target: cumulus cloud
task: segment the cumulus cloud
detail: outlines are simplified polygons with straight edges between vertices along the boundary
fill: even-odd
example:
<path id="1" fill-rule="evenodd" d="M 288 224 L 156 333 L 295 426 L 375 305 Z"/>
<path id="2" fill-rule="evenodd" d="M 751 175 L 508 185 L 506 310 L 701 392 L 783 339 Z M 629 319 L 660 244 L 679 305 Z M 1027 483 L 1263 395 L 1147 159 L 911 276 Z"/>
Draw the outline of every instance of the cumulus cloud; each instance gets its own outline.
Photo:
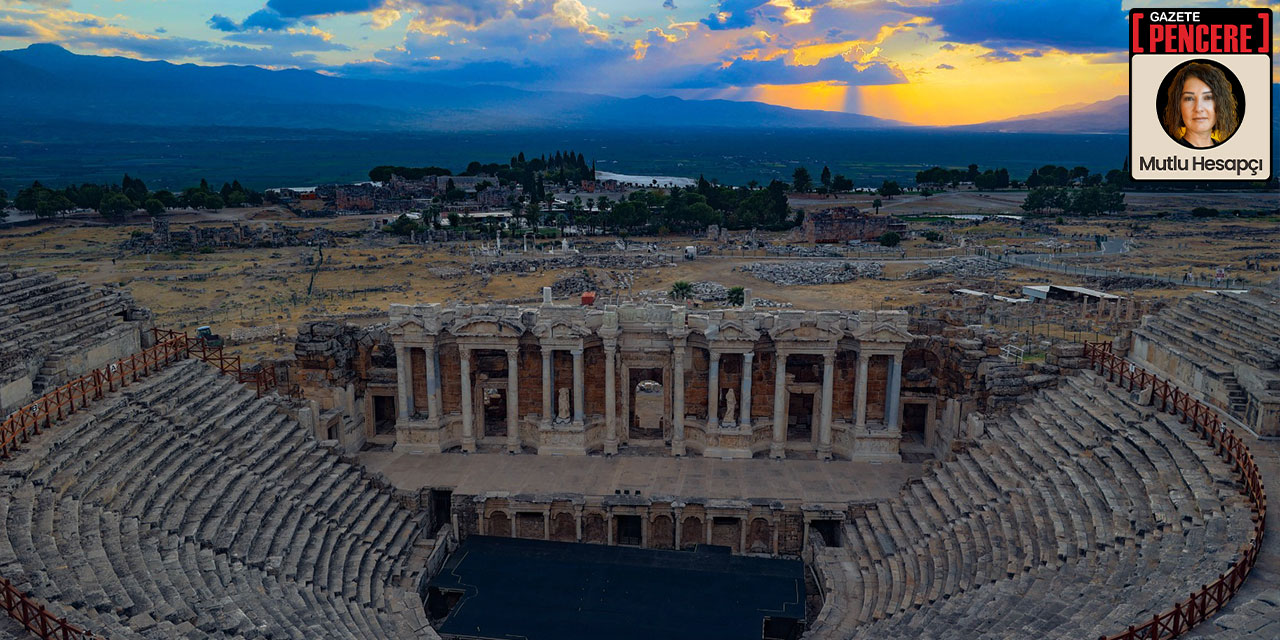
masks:
<path id="1" fill-rule="evenodd" d="M 1007 50 L 997 49 L 995 49 L 979 57 L 990 62 L 1016 62 L 1022 58 L 1019 54 Z"/>
<path id="2" fill-rule="evenodd" d="M 664 0 L 662 7 L 668 10 L 674 10 L 678 8 L 675 4 L 673 0 Z"/>
<path id="3" fill-rule="evenodd" d="M 946 63 L 939 63 L 936 68 L 940 70 L 954 70 L 955 68 L 954 66 Z"/>

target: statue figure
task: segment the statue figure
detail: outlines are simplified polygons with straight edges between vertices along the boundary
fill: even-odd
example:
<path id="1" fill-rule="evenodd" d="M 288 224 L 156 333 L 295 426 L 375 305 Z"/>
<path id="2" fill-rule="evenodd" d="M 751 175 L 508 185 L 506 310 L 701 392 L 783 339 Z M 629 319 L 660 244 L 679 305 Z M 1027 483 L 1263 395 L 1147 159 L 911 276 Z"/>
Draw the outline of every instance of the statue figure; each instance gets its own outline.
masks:
<path id="1" fill-rule="evenodd" d="M 737 405 L 736 396 L 734 391 L 731 387 L 726 393 L 725 402 L 725 409 L 722 424 L 728 425 L 735 423 L 735 416 Z"/>
<path id="2" fill-rule="evenodd" d="M 558 390 L 557 415 L 558 421 L 570 421 L 570 396 L 568 387 L 563 387 Z"/>

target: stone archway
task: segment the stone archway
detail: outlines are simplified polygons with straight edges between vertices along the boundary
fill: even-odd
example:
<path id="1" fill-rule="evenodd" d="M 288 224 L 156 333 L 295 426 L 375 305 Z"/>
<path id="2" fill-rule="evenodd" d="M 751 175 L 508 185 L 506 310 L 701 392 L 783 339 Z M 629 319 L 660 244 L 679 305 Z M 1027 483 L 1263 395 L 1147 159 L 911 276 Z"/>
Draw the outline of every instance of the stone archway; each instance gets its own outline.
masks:
<path id="1" fill-rule="evenodd" d="M 582 542 L 597 544 L 607 544 L 607 534 L 605 520 L 602 514 L 596 513 L 584 515 L 582 531 L 583 537 Z"/>
<path id="2" fill-rule="evenodd" d="M 577 542 L 576 520 L 573 514 L 566 512 L 561 512 L 554 515 L 551 522 L 551 527 L 550 536 L 552 541 L 571 542 Z"/>
<path id="3" fill-rule="evenodd" d="M 751 553 L 772 553 L 772 527 L 768 520 L 764 518 L 755 518 L 751 520 L 747 534 L 747 547 L 745 551 Z"/>
<path id="4" fill-rule="evenodd" d="M 493 512 L 488 516 L 486 524 L 486 534 L 491 536 L 506 537 L 511 537 L 511 521 L 508 515 L 504 512 Z"/>
<path id="5" fill-rule="evenodd" d="M 651 548 L 660 549 L 671 549 L 675 548 L 674 534 L 674 522 L 671 517 L 664 515 L 655 516 L 650 525 L 650 529 L 648 541 Z"/>
<path id="6" fill-rule="evenodd" d="M 681 532 L 680 549 L 689 549 L 696 545 L 705 543 L 705 533 L 703 520 L 696 516 L 687 516 L 682 522 Z"/>

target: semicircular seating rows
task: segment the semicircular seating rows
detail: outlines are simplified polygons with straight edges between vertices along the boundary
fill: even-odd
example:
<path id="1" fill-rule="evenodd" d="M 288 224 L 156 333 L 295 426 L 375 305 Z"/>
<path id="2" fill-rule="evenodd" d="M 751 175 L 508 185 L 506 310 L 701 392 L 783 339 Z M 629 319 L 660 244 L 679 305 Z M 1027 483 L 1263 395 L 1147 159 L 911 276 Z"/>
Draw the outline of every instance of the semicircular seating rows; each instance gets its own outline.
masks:
<path id="1" fill-rule="evenodd" d="M 43 434 L 0 467 L 0 573 L 75 625 L 113 639 L 132 638 L 385 638 L 438 637 L 429 627 L 407 560 L 426 529 L 423 517 L 401 506 L 391 494 L 325 448 L 269 399 L 260 397 L 209 365 L 194 359 L 180 362 L 97 403 Z"/>
<path id="2" fill-rule="evenodd" d="M 1226 571 L 1241 555 L 1253 529 L 1251 504 L 1231 467 L 1174 416 L 1133 406 L 1122 390 L 1102 384 L 1100 376 L 1088 372 L 1062 379 L 1060 388 L 1044 390 L 1009 416 L 985 421 L 986 437 L 951 461 L 936 465 L 892 500 L 875 505 L 843 527 L 842 545 L 822 548 L 814 557 L 828 599 L 807 638 L 912 639 L 1045 638 L 1096 639 L 1148 619 Z"/>

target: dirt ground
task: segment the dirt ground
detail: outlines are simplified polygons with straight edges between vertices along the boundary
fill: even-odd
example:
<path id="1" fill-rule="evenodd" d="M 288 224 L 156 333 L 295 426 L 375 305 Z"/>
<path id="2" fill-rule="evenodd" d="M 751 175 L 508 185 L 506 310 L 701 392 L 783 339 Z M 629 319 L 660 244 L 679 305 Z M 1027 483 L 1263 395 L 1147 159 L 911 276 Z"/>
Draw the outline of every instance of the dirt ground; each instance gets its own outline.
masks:
<path id="1" fill-rule="evenodd" d="M 32 266 L 106 286 L 128 286 L 139 303 L 153 310 L 158 325 L 187 331 L 208 323 L 225 336 L 234 328 L 279 324 L 287 333 L 305 319 L 336 315 L 360 322 L 379 322 L 391 303 L 535 301 L 542 287 L 582 269 L 543 270 L 533 273 L 482 275 L 473 273 L 467 245 L 430 249 L 415 245 L 399 245 L 390 237 L 338 239 L 338 246 L 325 249 L 322 267 L 307 266 L 317 255 L 312 247 L 236 249 L 197 253 L 139 255 L 122 251 L 121 244 L 136 232 L 150 232 L 149 220 L 139 219 L 123 226 L 87 225 L 73 220 L 0 230 L 0 260 L 14 266 Z M 1233 218 L 1193 220 L 1152 217 L 1068 220 L 1052 235 L 1044 225 L 1022 226 L 1015 221 L 977 223 L 920 219 L 911 223 L 912 230 L 934 229 L 944 233 L 941 243 L 912 238 L 903 244 L 909 259 L 957 253 L 961 245 L 981 245 L 1000 251 L 1048 251 L 1047 246 L 1067 247 L 1065 251 L 1091 251 L 1095 234 L 1131 238 L 1132 251 L 1121 255 L 1071 260 L 1105 268 L 1180 275 L 1190 266 L 1197 274 L 1223 266 L 1233 275 L 1258 284 L 1274 280 L 1280 274 L 1269 270 L 1280 265 L 1280 225 L 1276 220 Z M 753 296 L 790 304 L 801 309 L 860 308 L 890 309 L 948 300 L 959 287 L 1016 296 L 1026 283 L 1089 284 L 1081 278 L 1025 269 L 1008 269 L 996 277 L 961 282 L 954 276 L 904 280 L 902 275 L 925 264 L 921 260 L 886 261 L 882 277 L 831 285 L 780 286 L 737 270 L 741 265 L 770 258 L 735 254 L 731 246 L 724 254 L 631 273 L 631 293 L 668 290 L 674 281 L 710 281 L 749 288 Z M 257 209 L 215 214 L 181 213 L 170 220 L 175 230 L 189 224 L 226 225 L 235 219 L 252 222 L 287 219 L 290 225 L 321 226 L 339 230 L 367 229 L 378 216 L 300 220 L 281 210 Z M 709 244 L 685 237 L 632 238 L 655 243 L 674 254 L 687 243 Z M 1191 292 L 1185 288 L 1133 291 L 1139 297 L 1181 296 Z M 267 342 L 242 348 L 259 355 L 289 348 Z M 946 194 L 984 204 L 1002 201 L 979 194 Z M 598 279 L 611 283 L 619 273 L 592 268 Z M 1245 258 L 1260 260 L 1263 271 L 1244 271 Z M 628 291 L 620 289 L 605 299 L 626 301 Z M 904 198 L 894 200 L 904 211 L 918 206 Z M 782 242 L 782 233 L 769 239 Z"/>

